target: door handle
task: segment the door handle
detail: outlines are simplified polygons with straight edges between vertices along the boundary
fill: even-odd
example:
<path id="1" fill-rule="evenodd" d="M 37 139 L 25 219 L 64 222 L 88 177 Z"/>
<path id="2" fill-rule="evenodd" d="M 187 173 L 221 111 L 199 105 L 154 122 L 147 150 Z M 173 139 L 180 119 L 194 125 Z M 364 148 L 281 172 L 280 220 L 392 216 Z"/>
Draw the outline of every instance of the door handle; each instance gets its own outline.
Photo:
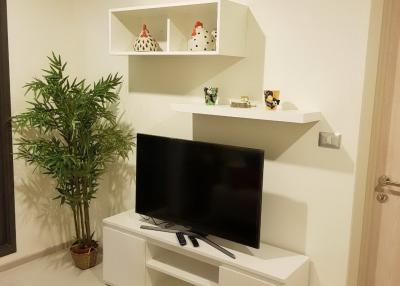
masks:
<path id="1" fill-rule="evenodd" d="M 382 188 L 386 186 L 391 186 L 400 187 L 400 183 L 398 182 L 393 181 L 390 177 L 383 175 L 378 180 L 378 186 L 382 187 Z"/>
<path id="2" fill-rule="evenodd" d="M 389 197 L 386 191 L 385 187 L 391 186 L 394 187 L 400 187 L 400 183 L 398 182 L 393 181 L 391 178 L 385 175 L 382 176 L 378 178 L 378 184 L 375 188 L 375 192 L 377 192 L 376 198 L 378 202 L 383 203 L 387 201 Z M 400 191 L 396 190 L 396 192 L 400 192 Z"/>

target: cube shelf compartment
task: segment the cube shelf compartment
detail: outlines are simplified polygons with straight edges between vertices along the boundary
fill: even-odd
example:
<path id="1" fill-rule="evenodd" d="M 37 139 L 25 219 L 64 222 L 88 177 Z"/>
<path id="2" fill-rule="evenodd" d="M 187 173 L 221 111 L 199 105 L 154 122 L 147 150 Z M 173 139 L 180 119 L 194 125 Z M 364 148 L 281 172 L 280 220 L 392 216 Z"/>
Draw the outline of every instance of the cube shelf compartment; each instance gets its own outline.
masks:
<path id="1" fill-rule="evenodd" d="M 195 0 L 197 1 L 174 4 L 143 6 L 113 9 L 109 10 L 109 50 L 111 55 L 152 55 L 156 56 L 163 55 L 217 55 L 245 57 L 248 7 L 228 0 Z M 198 20 L 203 22 L 205 28 L 210 32 L 216 30 L 218 34 L 216 41 L 216 51 L 188 51 L 188 41 L 195 23 Z M 155 52 L 137 52 L 133 50 L 133 44 L 135 40 L 139 35 L 143 24 L 146 24 L 151 34 L 158 42 L 160 46 L 160 50 Z"/>

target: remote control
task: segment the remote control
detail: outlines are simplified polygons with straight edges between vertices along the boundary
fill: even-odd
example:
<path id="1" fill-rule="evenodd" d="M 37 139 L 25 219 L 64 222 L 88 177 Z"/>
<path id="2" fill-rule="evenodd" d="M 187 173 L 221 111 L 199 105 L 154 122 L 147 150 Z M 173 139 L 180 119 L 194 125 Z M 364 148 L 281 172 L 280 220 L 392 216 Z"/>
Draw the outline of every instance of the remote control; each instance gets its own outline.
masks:
<path id="1" fill-rule="evenodd" d="M 195 237 L 193 236 L 189 236 L 189 238 L 192 243 L 194 247 L 199 247 L 199 243 Z"/>
<path id="2" fill-rule="evenodd" d="M 187 243 L 183 233 L 182 232 L 178 232 L 177 234 L 176 232 L 176 235 L 180 245 L 183 246 L 185 246 Z"/>

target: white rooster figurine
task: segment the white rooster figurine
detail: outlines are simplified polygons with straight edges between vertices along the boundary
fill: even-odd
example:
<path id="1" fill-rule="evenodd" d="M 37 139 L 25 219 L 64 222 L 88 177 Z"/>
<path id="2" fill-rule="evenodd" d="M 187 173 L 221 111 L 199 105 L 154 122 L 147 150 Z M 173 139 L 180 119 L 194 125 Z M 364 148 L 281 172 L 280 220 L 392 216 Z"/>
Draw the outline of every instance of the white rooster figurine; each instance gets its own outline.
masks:
<path id="1" fill-rule="evenodd" d="M 217 35 L 215 30 L 211 33 L 203 27 L 203 23 L 199 21 L 197 21 L 194 28 L 193 29 L 191 37 L 188 42 L 188 50 L 191 51 L 215 51 L 216 47 L 216 39 Z"/>
<path id="2" fill-rule="evenodd" d="M 134 46 L 134 51 L 141 52 L 153 52 L 158 50 L 159 46 L 156 40 L 150 35 L 149 30 L 148 30 L 146 25 L 144 24 L 142 28 L 142 30 L 139 36 L 135 41 Z"/>

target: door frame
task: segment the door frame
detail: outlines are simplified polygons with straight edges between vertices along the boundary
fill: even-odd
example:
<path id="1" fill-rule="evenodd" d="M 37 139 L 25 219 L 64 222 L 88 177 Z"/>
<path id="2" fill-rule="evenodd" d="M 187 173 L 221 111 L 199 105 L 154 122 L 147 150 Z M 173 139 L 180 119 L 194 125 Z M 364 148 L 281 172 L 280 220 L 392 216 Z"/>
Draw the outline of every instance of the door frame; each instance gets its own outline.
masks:
<path id="1" fill-rule="evenodd" d="M 358 281 L 357 285 L 362 286 L 366 285 L 369 262 L 369 258 L 371 254 L 371 250 L 370 246 L 373 240 L 371 231 L 372 227 L 372 212 L 375 201 L 375 189 L 379 177 L 385 174 L 385 164 L 383 158 L 387 158 L 388 146 L 388 137 L 389 131 L 386 124 L 390 122 L 391 112 L 387 112 L 390 108 L 392 104 L 394 95 L 393 92 L 394 85 L 389 82 L 394 74 L 393 69 L 395 67 L 391 57 L 395 48 L 391 40 L 391 36 L 393 32 L 393 23 L 396 15 L 392 11 L 392 6 L 395 0 L 384 0 L 379 56 L 378 70 L 376 82 L 376 89 L 374 101 L 372 130 L 371 131 L 370 151 L 368 165 L 364 211 L 360 257 L 359 264 Z"/>
<path id="2" fill-rule="evenodd" d="M 13 162 L 12 151 L 12 139 L 11 120 L 10 89 L 9 66 L 8 40 L 7 17 L 7 9 L 6 0 L 0 0 L 0 133 L 6 135 L 0 137 L 0 159 L 1 169 L 3 172 L 0 176 L 0 195 L 3 196 L 5 206 L 0 208 L 0 216 L 5 217 L 6 224 L 5 227 L 5 234 L 6 240 L 5 244 L 0 245 L 0 257 L 16 252 L 15 216 L 14 189 Z"/>

